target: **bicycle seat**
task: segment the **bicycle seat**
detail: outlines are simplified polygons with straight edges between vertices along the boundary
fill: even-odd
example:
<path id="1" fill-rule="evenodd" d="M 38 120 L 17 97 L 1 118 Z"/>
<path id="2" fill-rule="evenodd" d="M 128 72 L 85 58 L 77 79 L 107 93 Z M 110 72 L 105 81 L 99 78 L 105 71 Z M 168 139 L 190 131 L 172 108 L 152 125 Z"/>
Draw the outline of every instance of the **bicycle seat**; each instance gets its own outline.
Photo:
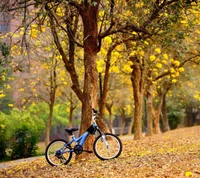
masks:
<path id="1" fill-rule="evenodd" d="M 73 130 L 74 131 L 78 131 L 80 129 L 76 128 L 65 128 L 65 131 L 70 135 L 72 135 Z"/>

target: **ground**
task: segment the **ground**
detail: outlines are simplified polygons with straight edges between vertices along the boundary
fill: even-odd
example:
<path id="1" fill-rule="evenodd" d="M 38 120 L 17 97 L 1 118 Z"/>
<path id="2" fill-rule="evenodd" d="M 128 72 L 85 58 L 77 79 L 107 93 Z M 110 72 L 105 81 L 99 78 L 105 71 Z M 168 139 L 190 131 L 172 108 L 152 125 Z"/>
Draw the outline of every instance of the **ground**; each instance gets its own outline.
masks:
<path id="1" fill-rule="evenodd" d="M 42 157 L 32 160 L 14 163 L 9 167 L 0 169 L 0 177 L 3 178 L 16 177 L 25 178 L 64 178 L 62 177 L 71 178 L 97 178 L 144 178 L 146 177 L 151 178 L 176 178 L 193 177 L 200 178 L 200 126 L 194 126 L 196 127 L 184 128 L 170 131 L 160 135 L 156 135 L 149 137 L 145 137 L 141 140 L 135 142 L 132 137 L 121 137 L 123 145 L 123 151 L 119 158 L 107 161 L 102 161 L 93 156 L 84 160 L 77 162 L 73 160 L 67 165 L 59 167 L 52 167 L 46 163 L 45 158 Z"/>

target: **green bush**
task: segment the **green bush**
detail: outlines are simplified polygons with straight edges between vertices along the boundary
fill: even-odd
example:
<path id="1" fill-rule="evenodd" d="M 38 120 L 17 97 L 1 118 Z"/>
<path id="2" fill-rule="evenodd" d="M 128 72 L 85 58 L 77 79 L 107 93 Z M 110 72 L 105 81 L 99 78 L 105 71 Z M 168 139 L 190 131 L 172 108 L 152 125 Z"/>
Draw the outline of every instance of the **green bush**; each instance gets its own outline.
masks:
<path id="1" fill-rule="evenodd" d="M 0 159 L 4 159 L 6 156 L 6 150 L 8 146 L 7 143 L 6 130 L 5 125 L 1 124 L 0 127 Z"/>
<path id="2" fill-rule="evenodd" d="M 25 125 L 24 125 L 20 128 L 16 129 L 16 130 L 14 133 L 12 138 L 13 138 L 11 146 L 12 151 L 11 154 L 11 159 L 15 159 L 22 158 L 30 157 L 36 155 L 37 146 L 35 145 L 38 143 L 39 139 L 38 134 L 32 131 Z"/>
<path id="3" fill-rule="evenodd" d="M 15 159 L 28 157 L 36 155 L 37 146 L 36 148 L 36 146 L 39 141 L 39 139 L 44 130 L 45 125 L 43 120 L 39 118 L 39 116 L 33 114 L 28 110 L 21 110 L 13 109 L 8 117 L 9 119 L 8 125 L 10 129 L 9 130 L 10 141 L 11 149 L 11 159 Z"/>
<path id="4" fill-rule="evenodd" d="M 177 128 L 180 123 L 181 123 L 183 118 L 185 114 L 183 109 L 177 110 L 172 110 L 172 109 L 168 112 L 167 116 L 168 114 L 168 118 L 170 129 L 172 129 L 172 130 Z"/>
<path id="5" fill-rule="evenodd" d="M 7 127 L 8 129 L 6 122 L 7 119 L 6 118 L 7 116 L 3 113 L 0 112 L 0 160 L 4 159 L 7 155 L 6 154 L 6 150 L 8 147 L 8 142 L 7 131 Z"/>

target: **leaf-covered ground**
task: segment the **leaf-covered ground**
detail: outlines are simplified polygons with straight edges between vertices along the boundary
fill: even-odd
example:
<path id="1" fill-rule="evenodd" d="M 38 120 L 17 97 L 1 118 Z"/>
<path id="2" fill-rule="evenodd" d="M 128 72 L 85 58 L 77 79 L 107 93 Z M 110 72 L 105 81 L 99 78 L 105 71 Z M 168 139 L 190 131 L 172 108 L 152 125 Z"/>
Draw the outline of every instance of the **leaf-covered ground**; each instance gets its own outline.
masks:
<path id="1" fill-rule="evenodd" d="M 122 137 L 123 151 L 120 157 L 116 159 L 107 161 L 101 161 L 93 156 L 80 162 L 76 162 L 73 160 L 67 165 L 59 167 L 52 167 L 46 163 L 44 157 L 32 161 L 19 163 L 7 168 L 0 169 L 0 177 L 2 178 L 6 177 L 35 178 L 54 178 L 52 177 L 61 178 L 65 177 L 70 178 L 94 178 L 126 178 L 124 177 L 142 178 L 148 177 L 155 178 L 164 178 L 193 177 L 200 178 L 200 126 L 196 126 L 197 127 L 179 129 L 159 135 L 155 135 L 151 137 L 146 137 L 140 141 L 133 141 L 133 138 L 129 137 Z"/>

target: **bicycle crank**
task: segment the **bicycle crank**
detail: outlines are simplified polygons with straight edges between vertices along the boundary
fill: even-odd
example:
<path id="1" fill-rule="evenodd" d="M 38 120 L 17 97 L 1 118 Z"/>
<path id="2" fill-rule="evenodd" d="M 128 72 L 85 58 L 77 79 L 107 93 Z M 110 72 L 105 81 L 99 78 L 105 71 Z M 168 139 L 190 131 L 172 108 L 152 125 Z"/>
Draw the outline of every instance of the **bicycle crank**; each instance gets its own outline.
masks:
<path id="1" fill-rule="evenodd" d="M 74 150 L 75 154 L 80 155 L 82 152 L 93 153 L 93 151 L 85 150 L 82 149 L 84 148 L 80 145 L 76 145 L 74 148 Z"/>

